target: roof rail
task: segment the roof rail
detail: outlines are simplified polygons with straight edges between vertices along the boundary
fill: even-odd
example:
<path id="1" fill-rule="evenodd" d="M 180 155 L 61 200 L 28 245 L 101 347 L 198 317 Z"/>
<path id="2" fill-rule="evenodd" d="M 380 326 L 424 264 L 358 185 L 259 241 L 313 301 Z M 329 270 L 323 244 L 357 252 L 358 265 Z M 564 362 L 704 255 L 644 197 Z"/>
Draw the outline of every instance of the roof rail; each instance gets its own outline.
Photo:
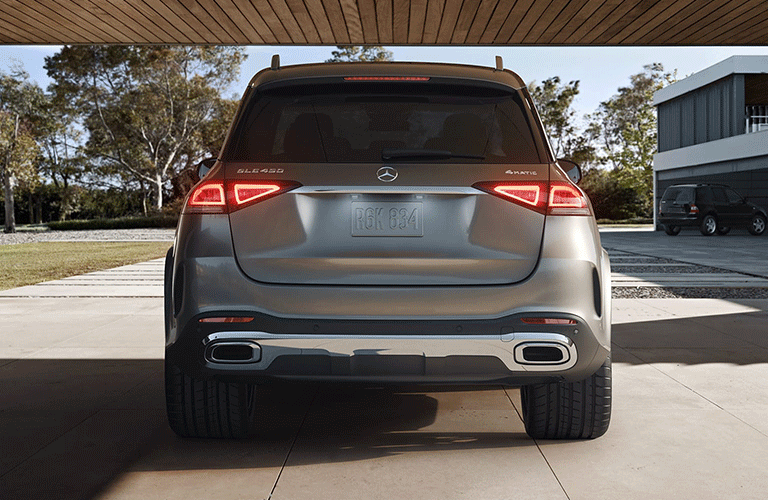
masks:
<path id="1" fill-rule="evenodd" d="M 274 70 L 278 70 L 280 67 L 280 58 L 279 54 L 275 54 L 272 56 L 271 63 L 271 69 Z"/>

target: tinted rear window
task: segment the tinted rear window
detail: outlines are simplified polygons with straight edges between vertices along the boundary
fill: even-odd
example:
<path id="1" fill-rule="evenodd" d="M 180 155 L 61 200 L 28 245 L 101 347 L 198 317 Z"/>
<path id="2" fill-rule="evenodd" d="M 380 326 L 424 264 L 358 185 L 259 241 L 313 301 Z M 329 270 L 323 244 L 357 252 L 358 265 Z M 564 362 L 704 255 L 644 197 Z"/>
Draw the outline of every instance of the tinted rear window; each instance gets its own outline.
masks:
<path id="1" fill-rule="evenodd" d="M 693 188 L 676 187 L 678 188 L 668 188 L 665 192 L 662 199 L 665 202 L 672 202 L 681 205 L 693 203 L 694 200 L 693 195 Z"/>
<path id="2" fill-rule="evenodd" d="M 539 157 L 521 98 L 517 93 L 475 87 L 425 84 L 342 83 L 331 85 L 296 86 L 258 92 L 248 103 L 226 152 L 227 160 L 277 163 L 292 162 L 382 162 L 382 150 L 447 151 L 454 155 L 483 156 L 483 160 L 464 158 L 431 158 L 418 161 L 508 163 L 539 163 Z"/>

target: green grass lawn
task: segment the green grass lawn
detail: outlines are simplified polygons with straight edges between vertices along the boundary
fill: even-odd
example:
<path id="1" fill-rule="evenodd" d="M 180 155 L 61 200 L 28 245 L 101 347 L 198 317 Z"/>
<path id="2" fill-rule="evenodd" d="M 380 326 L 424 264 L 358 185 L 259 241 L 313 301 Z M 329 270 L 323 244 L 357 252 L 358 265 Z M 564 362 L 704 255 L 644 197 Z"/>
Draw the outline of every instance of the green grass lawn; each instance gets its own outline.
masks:
<path id="1" fill-rule="evenodd" d="M 171 242 L 42 242 L 12 245 L 0 245 L 0 290 L 8 289 L 95 271 L 144 261 L 165 256 Z"/>

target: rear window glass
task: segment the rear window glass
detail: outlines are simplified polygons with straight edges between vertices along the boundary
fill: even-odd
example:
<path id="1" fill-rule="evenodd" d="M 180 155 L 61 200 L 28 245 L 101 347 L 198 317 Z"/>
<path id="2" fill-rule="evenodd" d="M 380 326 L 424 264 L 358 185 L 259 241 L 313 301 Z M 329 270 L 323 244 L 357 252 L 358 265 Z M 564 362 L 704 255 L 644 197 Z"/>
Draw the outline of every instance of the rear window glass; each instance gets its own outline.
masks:
<path id="1" fill-rule="evenodd" d="M 693 189 L 687 188 L 670 188 L 665 191 L 662 200 L 666 202 L 672 202 L 681 205 L 693 203 Z"/>
<path id="2" fill-rule="evenodd" d="M 539 157 L 520 95 L 493 89 L 427 84 L 385 84 L 355 83 L 343 84 L 287 87 L 259 92 L 248 103 L 225 154 L 228 160 L 277 163 L 292 162 L 382 162 L 382 153 L 395 155 L 390 161 L 474 162 L 495 163 L 539 163 Z"/>

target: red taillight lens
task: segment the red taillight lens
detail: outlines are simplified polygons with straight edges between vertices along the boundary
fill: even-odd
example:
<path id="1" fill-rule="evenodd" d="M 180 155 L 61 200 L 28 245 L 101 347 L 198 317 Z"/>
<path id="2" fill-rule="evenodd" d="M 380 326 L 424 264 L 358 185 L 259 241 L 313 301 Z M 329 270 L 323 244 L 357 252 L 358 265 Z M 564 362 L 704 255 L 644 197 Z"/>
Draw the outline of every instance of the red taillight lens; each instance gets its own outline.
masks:
<path id="1" fill-rule="evenodd" d="M 212 180 L 203 183 L 196 187 L 190 195 L 184 213 L 195 213 L 220 214 L 229 213 L 301 186 L 298 182 L 286 181 L 265 182 L 261 181 L 229 181 Z"/>
<path id="2" fill-rule="evenodd" d="M 512 182 L 482 182 L 474 184 L 473 187 L 482 190 L 543 214 L 554 215 L 591 215 L 589 204 L 585 195 L 573 184 L 563 181 L 554 181 L 550 183 L 539 181 L 514 181 Z"/>
<path id="3" fill-rule="evenodd" d="M 552 318 L 536 317 L 531 317 L 529 318 L 522 318 L 521 320 L 523 323 L 537 325 L 574 325 L 578 323 L 575 320 L 569 319 Z"/>
<path id="4" fill-rule="evenodd" d="M 699 208 L 695 205 L 692 204 L 690 207 L 690 212 L 688 213 L 694 214 L 698 214 L 699 212 Z"/>

